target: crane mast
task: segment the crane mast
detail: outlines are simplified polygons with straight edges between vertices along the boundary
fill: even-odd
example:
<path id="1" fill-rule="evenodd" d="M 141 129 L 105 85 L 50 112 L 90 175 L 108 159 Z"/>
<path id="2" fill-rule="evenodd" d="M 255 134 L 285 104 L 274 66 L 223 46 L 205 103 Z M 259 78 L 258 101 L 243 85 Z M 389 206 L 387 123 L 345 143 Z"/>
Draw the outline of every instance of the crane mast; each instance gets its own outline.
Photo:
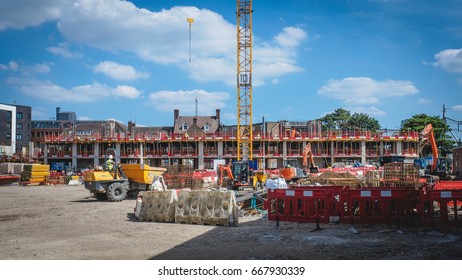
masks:
<path id="1" fill-rule="evenodd" d="M 237 155 L 237 160 L 247 161 L 252 159 L 252 141 L 253 137 L 252 132 L 252 11 L 252 0 L 237 0 L 237 85 L 237 142 L 238 146 Z"/>

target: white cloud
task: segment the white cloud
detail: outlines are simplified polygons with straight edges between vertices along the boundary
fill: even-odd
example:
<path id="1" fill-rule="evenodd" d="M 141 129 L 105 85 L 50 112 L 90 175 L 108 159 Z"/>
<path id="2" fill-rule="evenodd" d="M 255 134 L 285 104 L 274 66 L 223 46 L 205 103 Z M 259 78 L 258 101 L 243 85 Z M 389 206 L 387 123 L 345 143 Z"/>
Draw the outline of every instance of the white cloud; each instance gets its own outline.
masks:
<path id="1" fill-rule="evenodd" d="M 235 25 L 225 20 L 222 15 L 206 9 L 199 9 L 195 7 L 175 7 L 154 12 L 138 8 L 130 2 L 109 0 L 91 1 L 81 0 L 68 11 L 58 22 L 58 29 L 69 42 L 86 45 L 112 51 L 127 51 L 135 54 L 142 59 L 161 64 L 170 64 L 175 65 L 188 72 L 190 78 L 200 82 L 219 81 L 235 86 L 236 50 L 236 36 Z M 305 31 L 298 27 L 286 27 L 282 32 L 275 36 L 273 43 L 263 42 L 254 45 L 254 85 L 262 84 L 267 80 L 289 73 L 297 72 L 303 70 L 297 65 L 295 48 L 308 37 Z M 191 45 L 192 61 L 189 62 L 188 24 L 185 19 L 194 15 L 195 20 L 192 26 L 192 38 Z"/>
<path id="2" fill-rule="evenodd" d="M 7 65 L 0 64 L 0 70 L 3 70 L 14 71 L 18 70 L 19 66 L 19 64 L 18 63 L 14 61 L 10 61 Z"/>
<path id="3" fill-rule="evenodd" d="M 287 27 L 282 30 L 284 31 L 280 33 L 274 38 L 278 45 L 279 45 L 283 47 L 295 47 L 299 45 L 301 41 L 305 40 L 307 37 L 307 35 L 305 31 L 299 28 L 293 27 Z"/>
<path id="4" fill-rule="evenodd" d="M 138 98 L 141 94 L 141 92 L 132 86 L 120 85 L 115 88 L 112 93 L 114 96 L 127 98 L 134 99 Z"/>
<path id="5" fill-rule="evenodd" d="M 347 105 L 355 106 L 360 105 L 373 105 L 380 104 L 382 100 L 392 97 L 412 95 L 416 94 L 420 91 L 409 81 L 391 80 L 377 81 L 367 77 L 349 77 L 341 80 L 331 80 L 325 85 L 318 90 L 318 94 L 322 95 L 343 101 Z"/>
<path id="6" fill-rule="evenodd" d="M 451 109 L 453 110 L 462 111 L 462 105 L 454 105 L 456 106 L 452 106 Z"/>
<path id="7" fill-rule="evenodd" d="M 0 12 L 0 29 L 21 27 L 37 25 L 43 22 L 56 20 L 58 29 L 66 42 L 46 49 L 51 53 L 68 58 L 81 56 L 68 48 L 73 44 L 92 47 L 115 52 L 123 51 L 134 54 L 143 60 L 166 65 L 173 65 L 187 72 L 190 78 L 200 82 L 222 82 L 235 87 L 236 51 L 236 30 L 234 22 L 227 21 L 222 15 L 210 10 L 179 6 L 157 11 L 151 11 L 137 7 L 129 1 L 109 0 L 88 0 L 58 1 L 51 0 L 35 1 L 20 0 L 18 1 L 8 1 L 8 6 Z M 253 86 L 269 83 L 280 76 L 304 70 L 297 64 L 297 53 L 301 43 L 309 37 L 301 27 L 289 27 L 285 28 L 270 41 L 261 41 L 254 35 Z M 192 61 L 188 63 L 189 57 L 189 26 L 185 19 L 193 15 L 195 20 L 192 26 L 192 36 L 191 47 Z"/>
<path id="8" fill-rule="evenodd" d="M 435 61 L 433 64 L 434 66 L 438 66 L 444 69 L 445 71 L 457 73 L 462 73 L 462 49 L 449 49 L 442 51 L 435 55 Z"/>
<path id="9" fill-rule="evenodd" d="M 230 95 L 225 92 L 209 92 L 202 90 L 193 90 L 189 91 L 160 91 L 151 93 L 149 97 L 150 105 L 159 111 L 168 112 L 173 112 L 174 109 L 179 109 L 182 115 L 194 115 L 195 111 L 195 102 L 196 96 L 198 101 L 198 111 L 199 115 L 214 115 L 216 109 L 222 109 L 227 106 L 225 102 L 229 99 Z"/>
<path id="10" fill-rule="evenodd" d="M 76 52 L 72 52 L 67 45 L 68 44 L 62 43 L 55 47 L 50 47 L 46 48 L 46 50 L 55 55 L 57 55 L 66 58 L 76 58 L 81 57 L 81 54 L 80 54 Z"/>
<path id="11" fill-rule="evenodd" d="M 51 71 L 51 68 L 49 63 L 38 63 L 40 64 L 35 64 L 32 68 L 33 71 L 37 73 L 41 73 L 42 74 L 47 73 Z"/>
<path id="12" fill-rule="evenodd" d="M 2 0 L 0 3 L 0 30 L 4 30 L 9 28 L 20 29 L 30 26 L 37 26 L 44 22 L 58 19 L 61 15 L 64 7 L 70 5 L 69 1 L 43 0 L 38 1 L 22 0 L 17 0 L 13 1 L 7 0 Z"/>
<path id="13" fill-rule="evenodd" d="M 23 64 L 21 65 L 15 61 L 11 61 L 6 65 L 0 64 L 0 70 L 11 71 L 17 71 L 21 74 L 26 76 L 31 74 L 32 73 L 38 73 L 42 74 L 51 72 L 51 67 L 53 63 L 46 62 L 42 63 L 38 63 L 32 66 Z"/>
<path id="14" fill-rule="evenodd" d="M 119 86 L 115 88 L 110 87 L 97 83 L 82 85 L 70 88 L 65 88 L 48 81 L 44 81 L 32 79 L 14 78 L 9 78 L 7 82 L 16 87 L 20 92 L 35 98 L 43 99 L 54 103 L 67 102 L 75 103 L 76 102 L 93 102 L 114 97 L 135 98 L 139 96 L 140 92 L 134 88 L 127 86 Z"/>
<path id="15" fill-rule="evenodd" d="M 103 61 L 94 67 L 94 72 L 103 74 L 113 79 L 118 80 L 127 81 L 131 81 L 142 78 L 149 78 L 149 73 L 142 72 L 138 72 L 133 66 L 120 64 L 116 62 L 110 61 Z"/>

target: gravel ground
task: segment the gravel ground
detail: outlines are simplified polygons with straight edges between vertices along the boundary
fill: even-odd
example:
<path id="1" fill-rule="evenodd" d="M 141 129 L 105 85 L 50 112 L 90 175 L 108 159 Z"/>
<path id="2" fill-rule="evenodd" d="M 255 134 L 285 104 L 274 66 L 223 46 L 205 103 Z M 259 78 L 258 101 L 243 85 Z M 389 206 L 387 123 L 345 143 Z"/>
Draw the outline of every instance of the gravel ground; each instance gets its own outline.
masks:
<path id="1" fill-rule="evenodd" d="M 239 227 L 222 227 L 180 224 L 138 222 L 132 215 L 136 200 L 130 199 L 118 203 L 97 201 L 83 186 L 24 186 L 10 185 L 0 187 L 0 260 L 135 260 L 158 259 L 176 260 L 187 259 L 197 260 L 208 259 L 224 260 L 229 259 L 246 260 L 250 259 L 259 260 L 266 259 L 337 260 L 341 259 L 362 260 L 405 259 L 409 260 L 432 259 L 462 259 L 462 230 L 443 231 L 427 228 L 402 228 L 398 230 L 393 226 L 358 226 L 354 228 L 348 225 L 330 224 L 321 224 L 321 231 L 314 231 L 315 224 L 281 223 L 278 229 L 274 221 L 269 221 L 262 215 L 241 217 Z"/>

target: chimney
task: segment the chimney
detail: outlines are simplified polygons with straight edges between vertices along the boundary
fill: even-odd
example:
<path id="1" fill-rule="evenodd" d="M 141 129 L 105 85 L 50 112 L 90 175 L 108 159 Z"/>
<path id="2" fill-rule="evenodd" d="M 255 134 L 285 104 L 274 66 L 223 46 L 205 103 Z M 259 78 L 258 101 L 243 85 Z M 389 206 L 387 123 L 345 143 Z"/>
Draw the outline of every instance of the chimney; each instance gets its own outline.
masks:
<path id="1" fill-rule="evenodd" d="M 129 133 L 133 134 L 131 133 L 133 133 L 133 128 L 136 127 L 136 123 L 135 123 L 131 121 L 129 121 L 128 124 L 128 129 Z"/>
<path id="2" fill-rule="evenodd" d="M 218 123 L 220 123 L 220 109 L 216 109 L 216 116 L 215 117 Z"/>
<path id="3" fill-rule="evenodd" d="M 174 109 L 174 121 L 178 120 L 179 116 L 179 109 Z"/>
<path id="4" fill-rule="evenodd" d="M 193 119 L 193 124 L 197 125 L 197 117 L 196 115 Z"/>

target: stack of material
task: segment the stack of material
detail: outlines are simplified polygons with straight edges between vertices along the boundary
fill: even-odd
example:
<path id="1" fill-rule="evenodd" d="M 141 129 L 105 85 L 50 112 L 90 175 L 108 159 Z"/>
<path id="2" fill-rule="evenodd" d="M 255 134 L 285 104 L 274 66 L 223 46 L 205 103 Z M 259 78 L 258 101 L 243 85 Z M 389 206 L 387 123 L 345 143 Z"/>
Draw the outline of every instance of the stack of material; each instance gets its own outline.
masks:
<path id="1" fill-rule="evenodd" d="M 319 176 L 314 176 L 307 178 L 302 179 L 299 181 L 300 185 L 339 185 L 353 187 L 361 187 L 364 183 L 355 176 L 350 173 L 346 172 L 339 173 L 339 172 L 328 171 L 323 173 Z"/>
<path id="2" fill-rule="evenodd" d="M 23 168 L 23 170 L 21 174 L 21 182 L 27 184 L 44 184 L 47 176 L 50 176 L 50 166 L 48 165 L 36 164 L 25 164 Z"/>
<path id="3" fill-rule="evenodd" d="M 193 189 L 191 190 L 201 189 L 203 184 L 203 180 L 198 178 L 193 177 L 194 172 L 194 168 L 190 165 L 180 165 L 177 164 L 173 165 L 167 166 L 167 170 L 164 174 L 164 179 L 169 189 Z"/>
<path id="4" fill-rule="evenodd" d="M 66 185 L 67 177 L 65 176 L 53 174 L 49 175 L 51 176 L 46 176 L 45 181 L 45 185 L 50 186 Z"/>
<path id="5" fill-rule="evenodd" d="M 413 164 L 409 163 L 405 163 L 399 162 L 401 163 L 389 163 L 384 165 L 384 172 L 383 181 L 385 187 L 409 187 L 417 189 L 420 187 L 419 177 L 419 173 L 417 168 Z"/>
<path id="6" fill-rule="evenodd" d="M 365 181 L 367 186 L 370 187 L 380 187 L 382 184 L 383 174 L 383 170 L 369 170 L 371 171 L 367 171 L 365 175 Z"/>

